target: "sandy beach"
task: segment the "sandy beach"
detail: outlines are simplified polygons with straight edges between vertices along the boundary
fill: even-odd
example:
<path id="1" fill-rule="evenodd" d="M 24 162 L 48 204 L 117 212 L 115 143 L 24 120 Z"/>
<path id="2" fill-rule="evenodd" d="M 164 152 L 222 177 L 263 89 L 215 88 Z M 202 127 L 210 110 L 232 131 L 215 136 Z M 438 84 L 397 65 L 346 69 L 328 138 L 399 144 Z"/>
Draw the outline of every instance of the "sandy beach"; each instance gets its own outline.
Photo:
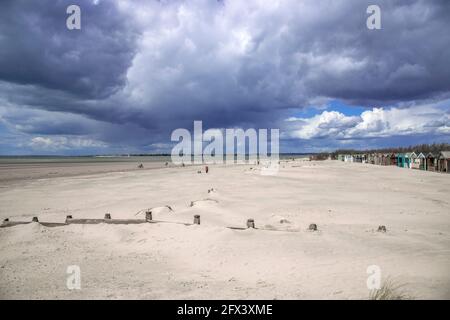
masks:
<path id="1" fill-rule="evenodd" d="M 67 214 L 77 218 L 103 218 L 109 212 L 113 218 L 144 218 L 143 210 L 152 208 L 153 219 L 171 222 L 192 223 L 194 214 L 201 215 L 201 225 L 186 225 L 179 223 L 147 223 L 135 225 L 118 225 L 106 224 L 45 227 L 37 223 L 0 228 L 0 299 L 7 299 L 348 299 L 369 299 L 367 266 L 374 265 L 380 266 L 382 279 L 393 279 L 409 297 L 416 299 L 450 299 L 450 175 L 414 170 L 335 161 L 282 161 L 279 173 L 273 176 L 261 176 L 259 167 L 253 165 L 211 166 L 208 174 L 198 173 L 199 167 L 146 168 L 139 170 L 114 170 L 92 174 L 82 173 L 26 180 L 23 169 L 11 167 L 2 171 L 0 194 L 0 219 L 8 218 L 12 221 L 30 221 L 33 215 L 46 222 L 64 222 Z M 81 269 L 81 290 L 67 289 L 67 268 L 75 264 Z M 254 218 L 257 229 L 235 230 L 226 227 L 244 227 L 248 218 Z M 318 231 L 308 231 L 310 223 L 317 223 Z M 376 232 L 379 225 L 386 225 L 387 233 Z M 6 173 L 16 178 L 7 180 Z"/>
<path id="2" fill-rule="evenodd" d="M 167 167 L 171 167 L 170 157 L 166 156 L 142 156 L 140 157 L 0 157 L 0 186 L 6 186 L 10 183 L 28 181 L 39 179 L 76 176 L 93 174 L 117 172 L 124 172 L 140 170 L 139 165 L 142 164 L 144 169 L 161 168 L 166 167 L 165 163 L 167 162 Z"/>

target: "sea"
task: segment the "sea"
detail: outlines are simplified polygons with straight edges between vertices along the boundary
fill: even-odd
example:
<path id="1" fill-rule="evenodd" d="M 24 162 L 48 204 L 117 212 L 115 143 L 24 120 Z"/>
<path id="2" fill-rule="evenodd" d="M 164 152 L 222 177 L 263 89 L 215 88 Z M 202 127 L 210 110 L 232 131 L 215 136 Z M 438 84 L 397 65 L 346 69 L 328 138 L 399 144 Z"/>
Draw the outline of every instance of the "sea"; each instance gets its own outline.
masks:
<path id="1" fill-rule="evenodd" d="M 34 164 L 67 163 L 100 163 L 123 162 L 134 162 L 132 163 L 141 162 L 171 162 L 171 155 L 101 155 L 79 156 L 68 156 L 40 155 L 28 155 L 26 156 L 0 156 L 0 165 L 15 164 Z M 285 159 L 289 159 L 309 157 L 312 154 L 300 153 L 295 154 L 280 154 L 279 158 L 282 160 Z"/>

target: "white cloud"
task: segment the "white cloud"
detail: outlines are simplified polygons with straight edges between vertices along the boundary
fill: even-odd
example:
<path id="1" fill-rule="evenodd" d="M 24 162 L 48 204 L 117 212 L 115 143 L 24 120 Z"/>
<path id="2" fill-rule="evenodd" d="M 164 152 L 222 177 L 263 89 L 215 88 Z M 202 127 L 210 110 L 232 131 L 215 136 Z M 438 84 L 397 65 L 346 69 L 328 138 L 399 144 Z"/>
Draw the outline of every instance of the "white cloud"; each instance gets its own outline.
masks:
<path id="1" fill-rule="evenodd" d="M 300 127 L 292 132 L 291 136 L 296 138 L 307 139 L 318 138 L 326 136 L 335 135 L 341 136 L 346 129 L 353 127 L 360 122 L 361 117 L 352 116 L 348 116 L 336 111 L 325 111 L 311 118 L 290 118 L 286 121 L 293 122 L 298 122 Z"/>
<path id="2" fill-rule="evenodd" d="M 72 137 L 58 136 L 46 137 L 38 136 L 32 138 L 28 145 L 33 149 L 41 151 L 57 151 L 68 150 L 76 148 L 104 148 L 108 145 L 100 141 L 99 141 L 77 137 Z"/>
<path id="3" fill-rule="evenodd" d="M 285 121 L 292 122 L 291 129 L 289 136 L 294 138 L 307 139 L 323 138 L 344 139 L 373 138 L 381 138 L 395 136 L 402 136 L 426 134 L 450 134 L 450 119 L 449 108 L 450 104 L 447 100 L 447 112 L 440 107 L 431 105 L 415 106 L 408 108 L 375 108 L 362 112 L 360 116 L 347 116 L 337 111 L 325 111 L 318 115 L 308 118 L 289 118 Z"/>

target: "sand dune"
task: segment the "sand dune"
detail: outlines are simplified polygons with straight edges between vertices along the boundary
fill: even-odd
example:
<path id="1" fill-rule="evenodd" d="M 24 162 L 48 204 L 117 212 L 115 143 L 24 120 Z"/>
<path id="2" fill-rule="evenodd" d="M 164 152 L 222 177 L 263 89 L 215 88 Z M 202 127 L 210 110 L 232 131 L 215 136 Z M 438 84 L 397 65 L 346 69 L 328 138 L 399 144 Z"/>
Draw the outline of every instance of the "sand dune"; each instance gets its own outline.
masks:
<path id="1" fill-rule="evenodd" d="M 71 298 L 206 299 L 212 298 L 255 299 L 366 299 L 369 295 L 366 270 L 369 265 L 380 265 L 383 279 L 390 277 L 403 284 L 408 294 L 417 299 L 431 298 L 450 299 L 450 197 L 450 175 L 404 169 L 334 161 L 306 162 L 297 160 L 282 163 L 279 174 L 274 176 L 262 176 L 255 165 L 211 166 L 208 174 L 198 174 L 195 167 L 157 169 L 56 177 L 9 182 L 0 189 L 0 219 L 8 217 L 12 220 L 28 220 L 37 215 L 41 221 L 63 222 L 68 214 L 78 218 L 102 218 L 107 211 L 114 218 L 143 218 L 143 210 L 152 208 L 154 220 L 192 223 L 194 215 L 201 214 L 201 226 L 165 223 L 130 225 L 74 225 L 50 228 L 35 223 L 0 229 L 0 298 Z M 66 285 L 67 275 L 66 270 L 68 265 L 79 265 L 81 270 L 81 290 L 69 290 Z M 254 218 L 257 229 L 237 230 L 226 228 L 232 226 L 244 227 L 248 218 Z M 318 232 L 307 231 L 311 223 L 318 224 Z M 377 232 L 378 225 L 386 225 L 387 233 Z"/>

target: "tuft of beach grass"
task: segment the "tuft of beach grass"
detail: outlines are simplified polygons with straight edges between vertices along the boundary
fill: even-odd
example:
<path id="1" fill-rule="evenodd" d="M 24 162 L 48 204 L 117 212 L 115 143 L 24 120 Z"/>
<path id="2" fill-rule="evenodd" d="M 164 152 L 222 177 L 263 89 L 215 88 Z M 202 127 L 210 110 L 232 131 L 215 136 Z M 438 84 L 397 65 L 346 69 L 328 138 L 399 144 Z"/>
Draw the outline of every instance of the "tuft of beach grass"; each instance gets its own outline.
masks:
<path id="1" fill-rule="evenodd" d="M 393 280 L 389 278 L 383 282 L 383 284 L 380 289 L 376 289 L 371 291 L 369 295 L 369 300 L 412 300 L 413 298 L 404 291 L 403 288 L 406 284 L 400 284 Z"/>

